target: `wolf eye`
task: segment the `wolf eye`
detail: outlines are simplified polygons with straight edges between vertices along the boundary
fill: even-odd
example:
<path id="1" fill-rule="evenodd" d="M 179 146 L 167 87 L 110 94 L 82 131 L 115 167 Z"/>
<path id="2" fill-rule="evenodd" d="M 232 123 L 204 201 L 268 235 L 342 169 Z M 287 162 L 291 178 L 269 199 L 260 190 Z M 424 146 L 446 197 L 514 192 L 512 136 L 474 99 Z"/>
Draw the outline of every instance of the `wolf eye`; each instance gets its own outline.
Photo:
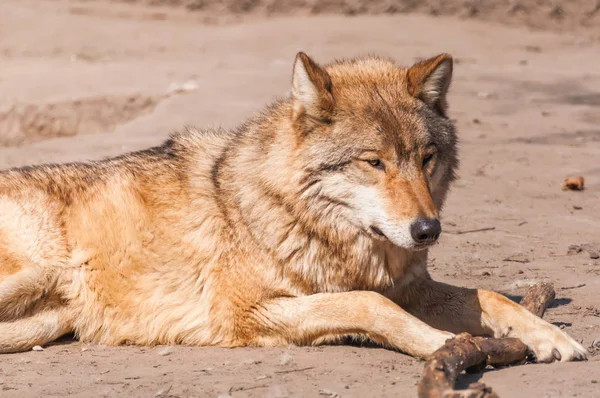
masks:
<path id="1" fill-rule="evenodd" d="M 381 160 L 377 159 L 372 159 L 370 160 L 366 160 L 371 166 L 378 169 L 383 170 L 385 169 L 385 166 Z"/>
<path id="2" fill-rule="evenodd" d="M 428 163 L 430 163 L 432 159 L 433 159 L 435 154 L 432 153 L 432 154 L 427 155 L 423 160 L 423 167 L 426 167 Z"/>

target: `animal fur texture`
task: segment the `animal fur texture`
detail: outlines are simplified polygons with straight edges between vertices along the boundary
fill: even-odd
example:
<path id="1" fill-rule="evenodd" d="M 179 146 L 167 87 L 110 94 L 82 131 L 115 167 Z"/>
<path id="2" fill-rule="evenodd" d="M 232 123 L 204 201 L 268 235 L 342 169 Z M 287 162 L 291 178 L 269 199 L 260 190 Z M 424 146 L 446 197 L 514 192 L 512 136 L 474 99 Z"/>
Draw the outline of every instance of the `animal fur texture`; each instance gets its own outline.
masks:
<path id="1" fill-rule="evenodd" d="M 447 116 L 447 94 L 453 70 L 452 57 L 446 53 L 405 68 L 386 58 L 362 57 L 320 66 L 302 52 L 294 62 L 291 95 L 272 104 L 234 131 L 190 129 L 175 135 L 158 147 L 102 161 L 19 168 L 0 172 L 0 352 L 24 351 L 71 333 L 84 341 L 108 345 L 131 344 L 143 345 L 174 344 L 229 347 L 327 343 L 348 336 L 364 338 L 411 355 L 426 357 L 456 333 L 464 331 L 477 335 L 512 336 L 522 339 L 541 361 L 584 359 L 586 351 L 567 334 L 499 294 L 489 291 L 460 288 L 433 281 L 427 271 L 427 249 L 440 234 L 439 214 L 458 165 L 455 127 Z"/>

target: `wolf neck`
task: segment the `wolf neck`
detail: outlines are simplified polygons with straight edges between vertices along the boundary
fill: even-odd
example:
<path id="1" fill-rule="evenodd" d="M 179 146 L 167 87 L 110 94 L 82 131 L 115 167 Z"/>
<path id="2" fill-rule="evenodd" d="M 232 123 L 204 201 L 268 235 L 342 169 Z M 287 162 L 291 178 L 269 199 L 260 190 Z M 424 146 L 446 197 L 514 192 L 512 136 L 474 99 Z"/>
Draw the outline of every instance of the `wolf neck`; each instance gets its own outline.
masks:
<path id="1" fill-rule="evenodd" d="M 232 223 L 243 227 L 235 233 L 248 235 L 253 245 L 258 246 L 279 264 L 278 269 L 283 270 L 281 277 L 291 279 L 305 287 L 306 293 L 343 291 L 360 289 L 383 291 L 405 275 L 412 257 L 411 253 L 386 242 L 376 241 L 354 228 L 346 228 L 333 215 L 320 212 L 311 201 L 309 184 L 295 161 L 294 152 L 297 146 L 289 117 L 291 110 L 290 103 L 283 102 L 272 108 L 265 115 L 246 124 L 235 144 L 231 144 L 230 155 L 219 182 L 234 208 L 230 215 Z"/>

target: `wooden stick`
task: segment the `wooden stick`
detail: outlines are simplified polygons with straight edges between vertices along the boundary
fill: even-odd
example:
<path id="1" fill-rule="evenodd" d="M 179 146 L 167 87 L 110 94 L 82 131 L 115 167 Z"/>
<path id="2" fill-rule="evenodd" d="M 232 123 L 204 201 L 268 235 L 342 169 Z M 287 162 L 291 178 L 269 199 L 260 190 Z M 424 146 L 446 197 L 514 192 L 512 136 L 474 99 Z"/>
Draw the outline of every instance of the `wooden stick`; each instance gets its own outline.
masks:
<path id="1" fill-rule="evenodd" d="M 528 310 L 541 318 L 550 304 L 555 299 L 555 291 L 553 285 L 550 283 L 540 282 L 530 287 L 526 292 L 521 300 L 520 304 Z"/>
<path id="2" fill-rule="evenodd" d="M 496 227 L 487 227 L 483 228 L 468 230 L 448 231 L 448 233 L 458 235 L 471 233 L 488 231 L 495 230 Z"/>
<path id="3" fill-rule="evenodd" d="M 527 354 L 527 347 L 520 340 L 513 338 L 491 338 L 473 337 L 466 333 L 462 333 L 449 340 L 427 360 L 422 377 L 418 387 L 418 397 L 423 398 L 498 398 L 498 395 L 483 383 L 473 383 L 465 390 L 455 390 L 454 386 L 457 378 L 463 370 L 477 369 L 481 370 L 488 365 L 503 366 L 525 361 Z M 541 317 L 555 296 L 554 290 L 551 284 L 545 283 L 538 283 L 527 290 L 521 302 L 526 309 Z"/>
<path id="4" fill-rule="evenodd" d="M 314 366 L 309 366 L 311 367 L 300 368 L 288 370 L 277 371 L 273 372 L 279 374 L 284 374 L 296 372 L 301 372 L 309 370 L 314 369 Z"/>

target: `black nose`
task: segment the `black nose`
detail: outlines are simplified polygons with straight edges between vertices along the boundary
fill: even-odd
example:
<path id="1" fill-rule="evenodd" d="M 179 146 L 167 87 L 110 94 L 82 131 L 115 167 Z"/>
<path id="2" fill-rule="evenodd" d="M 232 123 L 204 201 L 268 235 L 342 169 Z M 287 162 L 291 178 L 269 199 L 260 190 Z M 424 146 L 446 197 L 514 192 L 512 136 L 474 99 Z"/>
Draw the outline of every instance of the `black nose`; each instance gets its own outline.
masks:
<path id="1" fill-rule="evenodd" d="M 411 234 L 415 242 L 419 244 L 426 244 L 435 242 L 438 238 L 441 232 L 441 225 L 438 219 L 421 218 L 414 222 L 411 226 Z"/>

